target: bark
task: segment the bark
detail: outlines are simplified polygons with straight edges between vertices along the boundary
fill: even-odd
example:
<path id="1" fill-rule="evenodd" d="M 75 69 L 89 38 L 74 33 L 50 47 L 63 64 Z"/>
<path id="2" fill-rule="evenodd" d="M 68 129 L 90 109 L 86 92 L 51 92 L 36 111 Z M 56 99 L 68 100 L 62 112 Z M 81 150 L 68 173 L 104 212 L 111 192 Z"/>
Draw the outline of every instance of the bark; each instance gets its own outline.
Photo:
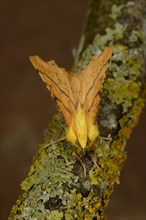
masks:
<path id="1" fill-rule="evenodd" d="M 125 147 L 128 139 L 133 129 L 136 125 L 145 102 L 146 85 L 145 84 L 146 80 L 144 63 L 145 57 L 144 48 L 143 15 L 144 1 L 137 1 L 115 0 L 111 1 L 99 0 L 90 1 L 88 14 L 79 46 L 76 56 L 72 71 L 77 72 L 87 64 L 93 54 L 98 53 L 108 45 L 114 45 L 114 50 L 113 55 L 101 95 L 100 108 L 98 116 L 98 123 L 101 137 L 111 137 L 105 140 L 100 137 L 95 141 L 96 149 L 96 162 L 100 168 L 95 167 L 92 158 L 95 152 L 92 147 L 81 158 L 87 170 L 87 177 L 84 178 L 81 165 L 72 153 L 74 146 L 65 141 L 50 145 L 50 147 L 40 151 L 35 157 L 27 178 L 22 182 L 21 187 L 24 191 L 13 207 L 10 214 L 9 219 L 30 219 L 71 220 L 75 219 L 79 220 L 88 219 L 98 220 L 102 219 L 106 219 L 105 210 L 108 205 L 110 196 L 114 189 L 114 185 L 120 183 L 120 173 L 126 158 L 126 154 Z M 53 119 L 41 148 L 47 144 L 65 135 L 65 126 L 61 117 L 58 115 Z"/>

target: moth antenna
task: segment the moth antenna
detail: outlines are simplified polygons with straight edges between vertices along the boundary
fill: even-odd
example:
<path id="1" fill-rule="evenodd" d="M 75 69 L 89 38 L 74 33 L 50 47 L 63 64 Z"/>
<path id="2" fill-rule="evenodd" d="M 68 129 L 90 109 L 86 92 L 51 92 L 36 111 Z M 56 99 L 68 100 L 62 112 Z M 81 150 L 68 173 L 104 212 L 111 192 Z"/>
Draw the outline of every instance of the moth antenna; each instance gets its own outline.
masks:
<path id="1" fill-rule="evenodd" d="M 40 149 L 39 152 L 39 153 L 43 150 L 47 148 L 53 144 L 64 141 L 66 140 L 66 136 L 64 136 L 60 138 L 55 141 L 51 142 L 52 143 L 47 144 Z"/>
<path id="2" fill-rule="evenodd" d="M 99 171 L 100 169 L 100 168 L 98 164 L 97 163 L 97 146 L 94 144 L 93 143 L 94 148 L 94 152 L 92 158 L 92 160 L 96 168 L 97 167 Z"/>
<path id="3" fill-rule="evenodd" d="M 86 176 L 87 171 L 85 165 L 81 159 L 77 154 L 77 152 L 76 154 L 74 150 L 73 153 L 73 154 L 79 162 L 83 169 L 83 174 L 85 179 L 87 175 Z"/>
<path id="4" fill-rule="evenodd" d="M 112 141 L 111 135 L 110 134 L 106 137 L 104 137 L 100 136 L 101 139 L 103 140 Z"/>

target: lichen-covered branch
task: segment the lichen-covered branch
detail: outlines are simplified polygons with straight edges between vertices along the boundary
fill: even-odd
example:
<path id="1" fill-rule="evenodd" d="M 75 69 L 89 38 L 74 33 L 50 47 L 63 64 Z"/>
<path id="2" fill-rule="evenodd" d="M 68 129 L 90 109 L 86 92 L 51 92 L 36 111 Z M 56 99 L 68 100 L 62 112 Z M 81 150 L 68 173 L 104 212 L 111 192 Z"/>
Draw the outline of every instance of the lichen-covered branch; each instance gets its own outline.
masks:
<path id="1" fill-rule="evenodd" d="M 125 149 L 126 143 L 133 129 L 136 125 L 145 102 L 145 98 L 146 88 L 145 84 L 146 80 L 144 64 L 144 45 L 143 22 L 143 15 L 144 1 L 109 1 L 99 0 L 101 1 L 91 0 L 86 26 L 83 33 L 82 42 L 79 47 L 75 62 L 72 70 L 76 72 L 85 66 L 89 61 L 92 55 L 100 52 L 108 45 L 114 45 L 113 57 L 110 63 L 109 68 L 101 96 L 100 107 L 98 121 L 101 137 L 110 137 L 106 139 L 99 137 L 94 144 L 95 151 L 92 146 L 81 158 L 87 169 L 87 177 L 85 178 L 83 174 L 82 166 L 73 154 L 74 146 L 65 141 L 54 144 L 38 153 L 34 159 L 27 178 L 22 182 L 21 187 L 24 191 L 13 207 L 10 215 L 9 220 L 22 219 L 31 220 L 35 219 L 40 220 L 44 219 L 53 220 L 98 220 L 105 219 L 105 209 L 108 205 L 109 200 L 115 184 L 120 182 L 120 172 L 124 164 L 126 157 L 126 153 Z M 60 115 L 56 115 L 52 121 L 42 147 L 51 142 L 65 135 L 65 126 Z M 93 162 L 92 157 L 96 158 L 97 168 Z M 111 2 L 116 4 L 112 5 Z"/>

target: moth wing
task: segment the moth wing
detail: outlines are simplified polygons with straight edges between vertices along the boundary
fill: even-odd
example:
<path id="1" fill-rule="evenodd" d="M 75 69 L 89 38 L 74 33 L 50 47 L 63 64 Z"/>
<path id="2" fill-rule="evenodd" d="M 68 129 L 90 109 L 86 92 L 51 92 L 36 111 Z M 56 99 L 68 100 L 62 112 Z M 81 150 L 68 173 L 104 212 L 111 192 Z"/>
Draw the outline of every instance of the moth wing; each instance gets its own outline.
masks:
<path id="1" fill-rule="evenodd" d="M 74 112 L 74 100 L 73 93 L 70 86 L 69 80 L 69 76 L 68 72 L 61 68 L 56 65 L 55 61 L 44 62 L 39 56 L 32 56 L 31 55 L 30 60 L 35 69 L 39 71 L 39 74 L 42 79 L 45 83 L 52 96 L 54 97 L 59 110 L 62 114 L 67 126 L 69 126 L 71 122 L 72 116 Z"/>
<path id="2" fill-rule="evenodd" d="M 84 106 L 85 111 L 88 117 L 89 116 L 95 123 L 97 112 L 98 112 L 99 104 L 100 99 L 99 94 L 101 91 L 103 86 L 103 82 L 106 75 L 106 71 L 108 67 L 108 62 L 110 59 L 112 55 L 112 51 L 113 47 L 112 46 L 110 47 L 106 47 L 102 53 L 98 56 L 96 55 L 92 57 L 90 62 L 80 73 L 80 79 L 82 82 L 81 86 L 82 85 L 80 98 L 80 102 L 82 106 Z"/>
<path id="3" fill-rule="evenodd" d="M 69 80 L 70 84 L 74 99 L 75 107 L 76 108 L 78 104 L 80 95 L 81 83 L 80 79 L 78 74 L 72 73 L 70 73 L 69 76 Z"/>

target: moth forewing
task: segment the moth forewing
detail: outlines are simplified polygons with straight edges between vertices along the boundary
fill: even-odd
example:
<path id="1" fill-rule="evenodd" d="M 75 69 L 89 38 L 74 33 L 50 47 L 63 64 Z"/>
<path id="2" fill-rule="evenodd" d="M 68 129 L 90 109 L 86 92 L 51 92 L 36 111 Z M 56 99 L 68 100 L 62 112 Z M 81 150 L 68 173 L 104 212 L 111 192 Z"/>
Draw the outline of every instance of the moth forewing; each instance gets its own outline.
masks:
<path id="1" fill-rule="evenodd" d="M 70 85 L 73 95 L 74 99 L 74 107 L 77 108 L 77 104 L 79 103 L 79 99 L 81 91 L 81 82 L 78 74 L 73 73 L 69 73 L 71 74 L 68 74 Z"/>

